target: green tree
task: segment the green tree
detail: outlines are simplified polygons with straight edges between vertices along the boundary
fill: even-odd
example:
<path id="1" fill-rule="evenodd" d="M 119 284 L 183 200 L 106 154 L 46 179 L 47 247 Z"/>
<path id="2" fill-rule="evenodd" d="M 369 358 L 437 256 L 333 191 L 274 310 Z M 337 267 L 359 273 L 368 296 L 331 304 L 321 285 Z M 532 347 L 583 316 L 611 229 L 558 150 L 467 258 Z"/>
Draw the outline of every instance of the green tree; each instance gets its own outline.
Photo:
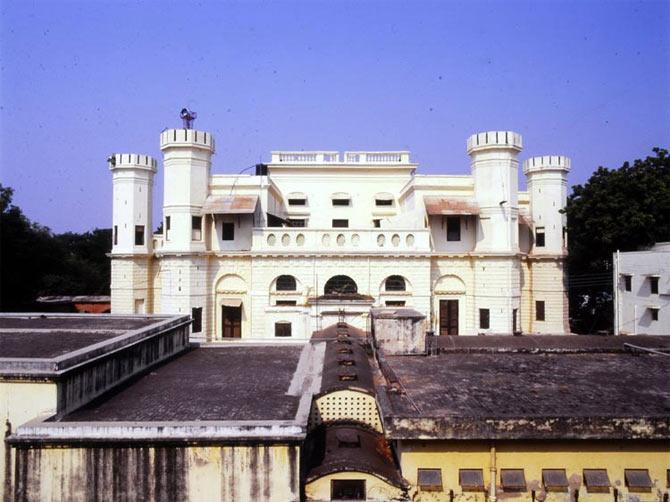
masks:
<path id="1" fill-rule="evenodd" d="M 626 162 L 618 169 L 598 168 L 584 185 L 575 185 L 568 199 L 566 209 L 569 238 L 569 255 L 568 259 L 570 310 L 574 330 L 578 332 L 591 332 L 595 330 L 611 330 L 613 322 L 612 287 L 612 255 L 616 250 L 630 251 L 650 246 L 657 242 L 670 240 L 670 158 L 666 149 L 653 148 L 655 155 L 630 163 Z"/>

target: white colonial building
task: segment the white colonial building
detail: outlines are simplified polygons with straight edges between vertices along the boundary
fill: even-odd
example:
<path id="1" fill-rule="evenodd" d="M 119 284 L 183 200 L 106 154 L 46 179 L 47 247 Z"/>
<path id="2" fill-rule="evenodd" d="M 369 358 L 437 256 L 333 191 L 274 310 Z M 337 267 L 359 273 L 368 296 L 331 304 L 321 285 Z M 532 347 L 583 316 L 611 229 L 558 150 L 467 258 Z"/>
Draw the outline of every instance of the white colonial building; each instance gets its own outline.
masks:
<path id="1" fill-rule="evenodd" d="M 277 337 L 306 338 L 314 331 L 344 317 L 351 324 L 365 328 L 371 306 L 411 307 L 426 315 L 427 329 L 441 335 L 473 335 L 481 333 L 568 333 L 564 266 L 566 247 L 563 215 L 559 212 L 565 205 L 570 160 L 562 156 L 534 157 L 523 163 L 529 191 L 518 192 L 519 155 L 523 147 L 520 134 L 499 130 L 472 135 L 467 141 L 470 175 L 420 175 L 408 152 L 344 152 L 328 151 L 272 152 L 270 163 L 257 165 L 255 174 L 211 174 L 215 143 L 211 133 L 186 128 L 165 130 L 160 136 L 164 174 L 163 233 L 151 235 L 152 180 L 159 163 L 147 155 L 115 154 L 108 160 L 113 179 L 112 313 L 189 313 L 194 317 L 193 333 L 211 340 L 234 337 L 264 339 Z"/>

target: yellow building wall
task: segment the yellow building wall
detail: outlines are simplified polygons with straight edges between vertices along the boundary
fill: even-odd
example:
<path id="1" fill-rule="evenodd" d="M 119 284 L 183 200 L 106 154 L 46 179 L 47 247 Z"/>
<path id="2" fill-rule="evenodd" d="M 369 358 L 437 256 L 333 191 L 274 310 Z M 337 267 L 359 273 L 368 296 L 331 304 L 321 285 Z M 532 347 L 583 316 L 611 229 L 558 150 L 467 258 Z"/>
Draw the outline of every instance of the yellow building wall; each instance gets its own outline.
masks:
<path id="1" fill-rule="evenodd" d="M 43 413 L 55 414 L 57 405 L 57 385 L 52 382 L 41 382 L 1 381 L 0 386 L 0 415 L 2 419 L 3 437 L 10 431 L 14 431 L 19 426 Z M 8 489 L 12 482 L 5 479 L 7 470 L 11 473 L 11 466 L 13 462 L 13 451 L 7 449 L 4 439 L 0 444 L 0 485 Z M 7 493 L 2 500 L 8 500 Z"/>
<path id="2" fill-rule="evenodd" d="M 305 485 L 305 499 L 309 502 L 323 502 L 331 500 L 331 481 L 336 479 L 355 480 L 365 480 L 366 484 L 366 500 L 373 501 L 406 500 L 402 491 L 398 488 L 375 476 L 362 472 L 350 471 L 330 474 L 317 479 Z"/>
<path id="3" fill-rule="evenodd" d="M 17 469 L 24 473 L 17 483 L 17 492 L 21 500 L 41 502 L 105 500 L 146 501 L 184 500 L 195 501 L 298 501 L 300 497 L 299 462 L 300 450 L 298 446 L 282 445 L 248 445 L 250 446 L 130 447 L 47 448 L 17 450 Z"/>
<path id="4" fill-rule="evenodd" d="M 620 441 L 515 441 L 495 442 L 496 454 L 496 475 L 497 495 L 499 499 L 511 499 L 515 502 L 532 501 L 531 489 L 536 491 L 535 500 L 539 502 L 567 502 L 571 500 L 568 493 L 545 492 L 542 483 L 542 469 L 565 469 L 571 490 L 578 489 L 580 501 L 613 502 L 613 493 L 588 493 L 583 483 L 583 469 L 597 468 L 606 469 L 613 488 L 617 488 L 620 501 L 627 501 L 629 494 L 624 482 L 624 469 L 647 469 L 654 484 L 651 493 L 630 493 L 640 501 L 660 501 L 670 490 L 667 486 L 667 471 L 670 467 L 670 441 Z M 486 499 L 484 494 L 475 492 L 463 492 L 459 484 L 459 469 L 482 469 L 486 490 L 490 487 L 491 443 L 482 441 L 399 441 L 397 450 L 403 476 L 416 488 L 418 468 L 438 468 L 442 470 L 443 492 L 421 492 L 416 489 L 416 502 L 451 501 L 449 490 L 453 490 L 454 497 L 452 502 L 480 502 Z M 527 491 L 522 493 L 502 492 L 500 485 L 500 470 L 506 468 L 524 469 Z"/>

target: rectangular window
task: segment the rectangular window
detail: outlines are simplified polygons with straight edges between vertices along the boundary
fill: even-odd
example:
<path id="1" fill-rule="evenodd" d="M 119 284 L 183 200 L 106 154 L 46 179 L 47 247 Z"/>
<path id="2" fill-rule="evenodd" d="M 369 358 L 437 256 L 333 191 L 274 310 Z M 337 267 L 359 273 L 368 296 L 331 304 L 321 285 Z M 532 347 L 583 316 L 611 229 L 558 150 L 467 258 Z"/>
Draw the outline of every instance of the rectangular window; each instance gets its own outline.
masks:
<path id="1" fill-rule="evenodd" d="M 202 241 L 202 216 L 192 216 L 192 241 Z"/>
<path id="2" fill-rule="evenodd" d="M 632 276 L 630 275 L 623 275 L 625 292 L 626 291 L 631 291 L 632 289 Z"/>
<path id="3" fill-rule="evenodd" d="M 118 243 L 118 226 L 116 225 L 114 225 L 113 236 L 113 245 L 117 245 Z"/>
<path id="4" fill-rule="evenodd" d="M 543 227 L 538 227 L 536 228 L 535 237 L 535 247 L 545 247 L 545 228 Z"/>
<path id="5" fill-rule="evenodd" d="M 375 199 L 375 205 L 378 206 L 393 206 L 393 200 L 391 199 Z"/>
<path id="6" fill-rule="evenodd" d="M 165 219 L 165 239 L 166 241 L 169 240 L 169 234 L 171 227 L 171 218 L 170 216 L 166 216 Z"/>
<path id="7" fill-rule="evenodd" d="M 547 492 L 567 492 L 568 488 L 568 481 L 565 469 L 542 469 L 542 478 L 544 487 Z"/>
<path id="8" fill-rule="evenodd" d="M 373 219 L 373 227 L 376 228 L 380 228 L 381 224 L 381 219 Z"/>
<path id="9" fill-rule="evenodd" d="M 584 483 L 588 493 L 609 493 L 611 485 L 606 469 L 583 469 L 583 475 Z"/>
<path id="10" fill-rule="evenodd" d="M 291 322 L 275 322 L 275 337 L 291 337 Z"/>
<path id="11" fill-rule="evenodd" d="M 332 222 L 332 227 L 335 228 L 348 228 L 348 220 L 346 219 L 333 219 Z"/>
<path id="12" fill-rule="evenodd" d="M 657 308 L 650 308 L 651 320 L 654 321 L 658 321 L 659 313 L 659 309 Z"/>
<path id="13" fill-rule="evenodd" d="M 192 333 L 198 333 L 202 331 L 202 307 L 196 307 L 192 309 Z"/>
<path id="14" fill-rule="evenodd" d="M 482 469 L 459 469 L 459 483 L 463 491 L 473 491 L 482 492 L 485 490 Z"/>
<path id="15" fill-rule="evenodd" d="M 276 216 L 269 213 L 267 213 L 267 226 L 270 227 L 283 227 L 284 225 L 284 220 Z"/>
<path id="16" fill-rule="evenodd" d="M 417 484 L 421 491 L 443 491 L 443 486 L 441 469 L 425 469 L 419 468 L 417 471 Z"/>
<path id="17" fill-rule="evenodd" d="M 289 219 L 287 220 L 289 228 L 290 227 L 306 227 L 306 219 Z"/>
<path id="18" fill-rule="evenodd" d="M 333 199 L 332 201 L 332 205 L 335 206 L 349 206 L 350 204 L 350 199 Z"/>
<path id="19" fill-rule="evenodd" d="M 659 288 L 659 277 L 649 277 L 651 294 L 658 294 Z"/>
<path id="20" fill-rule="evenodd" d="M 234 222 L 222 222 L 222 240 L 227 241 L 233 241 L 235 237 L 235 226 Z"/>
<path id="21" fill-rule="evenodd" d="M 625 484 L 629 491 L 630 492 L 651 492 L 652 486 L 652 482 L 647 469 L 624 469 L 625 480 Z"/>
<path id="22" fill-rule="evenodd" d="M 305 206 L 306 204 L 306 199 L 304 198 L 289 198 L 288 201 L 289 206 Z"/>
<path id="23" fill-rule="evenodd" d="M 134 302 L 134 313 L 137 314 L 144 314 L 145 312 L 145 304 L 144 299 L 135 299 Z"/>
<path id="24" fill-rule="evenodd" d="M 506 492 L 521 492 L 526 490 L 526 483 L 523 469 L 501 469 L 500 474 L 502 489 Z"/>
<path id="25" fill-rule="evenodd" d="M 331 482 L 331 500 L 366 500 L 366 484 L 365 480 L 333 479 Z"/>
<path id="26" fill-rule="evenodd" d="M 536 310 L 536 320 L 539 321 L 545 321 L 545 302 L 543 301 L 537 301 L 535 302 Z"/>
<path id="27" fill-rule="evenodd" d="M 461 220 L 460 216 L 447 216 L 447 241 L 461 241 Z"/>
<path id="28" fill-rule="evenodd" d="M 479 325 L 480 329 L 489 329 L 490 327 L 490 310 L 488 309 L 479 309 Z"/>
<path id="29" fill-rule="evenodd" d="M 136 227 L 135 225 L 135 244 L 136 246 L 140 246 L 144 245 L 144 235 L 145 227 L 141 225 L 137 225 Z"/>
<path id="30" fill-rule="evenodd" d="M 385 304 L 388 307 L 399 307 L 407 305 L 405 304 L 407 303 L 403 300 L 388 300 L 390 301 L 386 301 Z"/>
<path id="31" fill-rule="evenodd" d="M 275 305 L 278 306 L 295 306 L 297 303 L 297 301 L 295 300 L 276 300 Z"/>

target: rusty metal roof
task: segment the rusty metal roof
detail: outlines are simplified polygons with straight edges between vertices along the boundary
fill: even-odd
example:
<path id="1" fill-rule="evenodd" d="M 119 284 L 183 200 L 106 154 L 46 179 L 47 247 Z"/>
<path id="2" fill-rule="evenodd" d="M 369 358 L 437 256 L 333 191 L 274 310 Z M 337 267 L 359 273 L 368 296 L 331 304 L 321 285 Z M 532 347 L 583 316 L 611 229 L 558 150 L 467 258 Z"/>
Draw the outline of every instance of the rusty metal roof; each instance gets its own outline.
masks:
<path id="1" fill-rule="evenodd" d="M 254 214 L 259 201 L 258 195 L 230 195 L 216 196 L 210 195 L 206 199 L 200 214 Z"/>
<path id="2" fill-rule="evenodd" d="M 316 429 L 308 436 L 306 448 L 307 468 L 306 484 L 329 474 L 341 472 L 361 472 L 373 475 L 401 489 L 406 489 L 408 484 L 401 475 L 390 447 L 384 435 L 365 427 L 351 423 L 323 426 Z M 358 441 L 341 441 L 341 437 L 356 437 Z"/>
<path id="3" fill-rule="evenodd" d="M 447 198 L 435 196 L 424 196 L 424 204 L 428 215 L 476 215 L 480 212 L 478 204 L 474 200 L 467 199 Z"/>

